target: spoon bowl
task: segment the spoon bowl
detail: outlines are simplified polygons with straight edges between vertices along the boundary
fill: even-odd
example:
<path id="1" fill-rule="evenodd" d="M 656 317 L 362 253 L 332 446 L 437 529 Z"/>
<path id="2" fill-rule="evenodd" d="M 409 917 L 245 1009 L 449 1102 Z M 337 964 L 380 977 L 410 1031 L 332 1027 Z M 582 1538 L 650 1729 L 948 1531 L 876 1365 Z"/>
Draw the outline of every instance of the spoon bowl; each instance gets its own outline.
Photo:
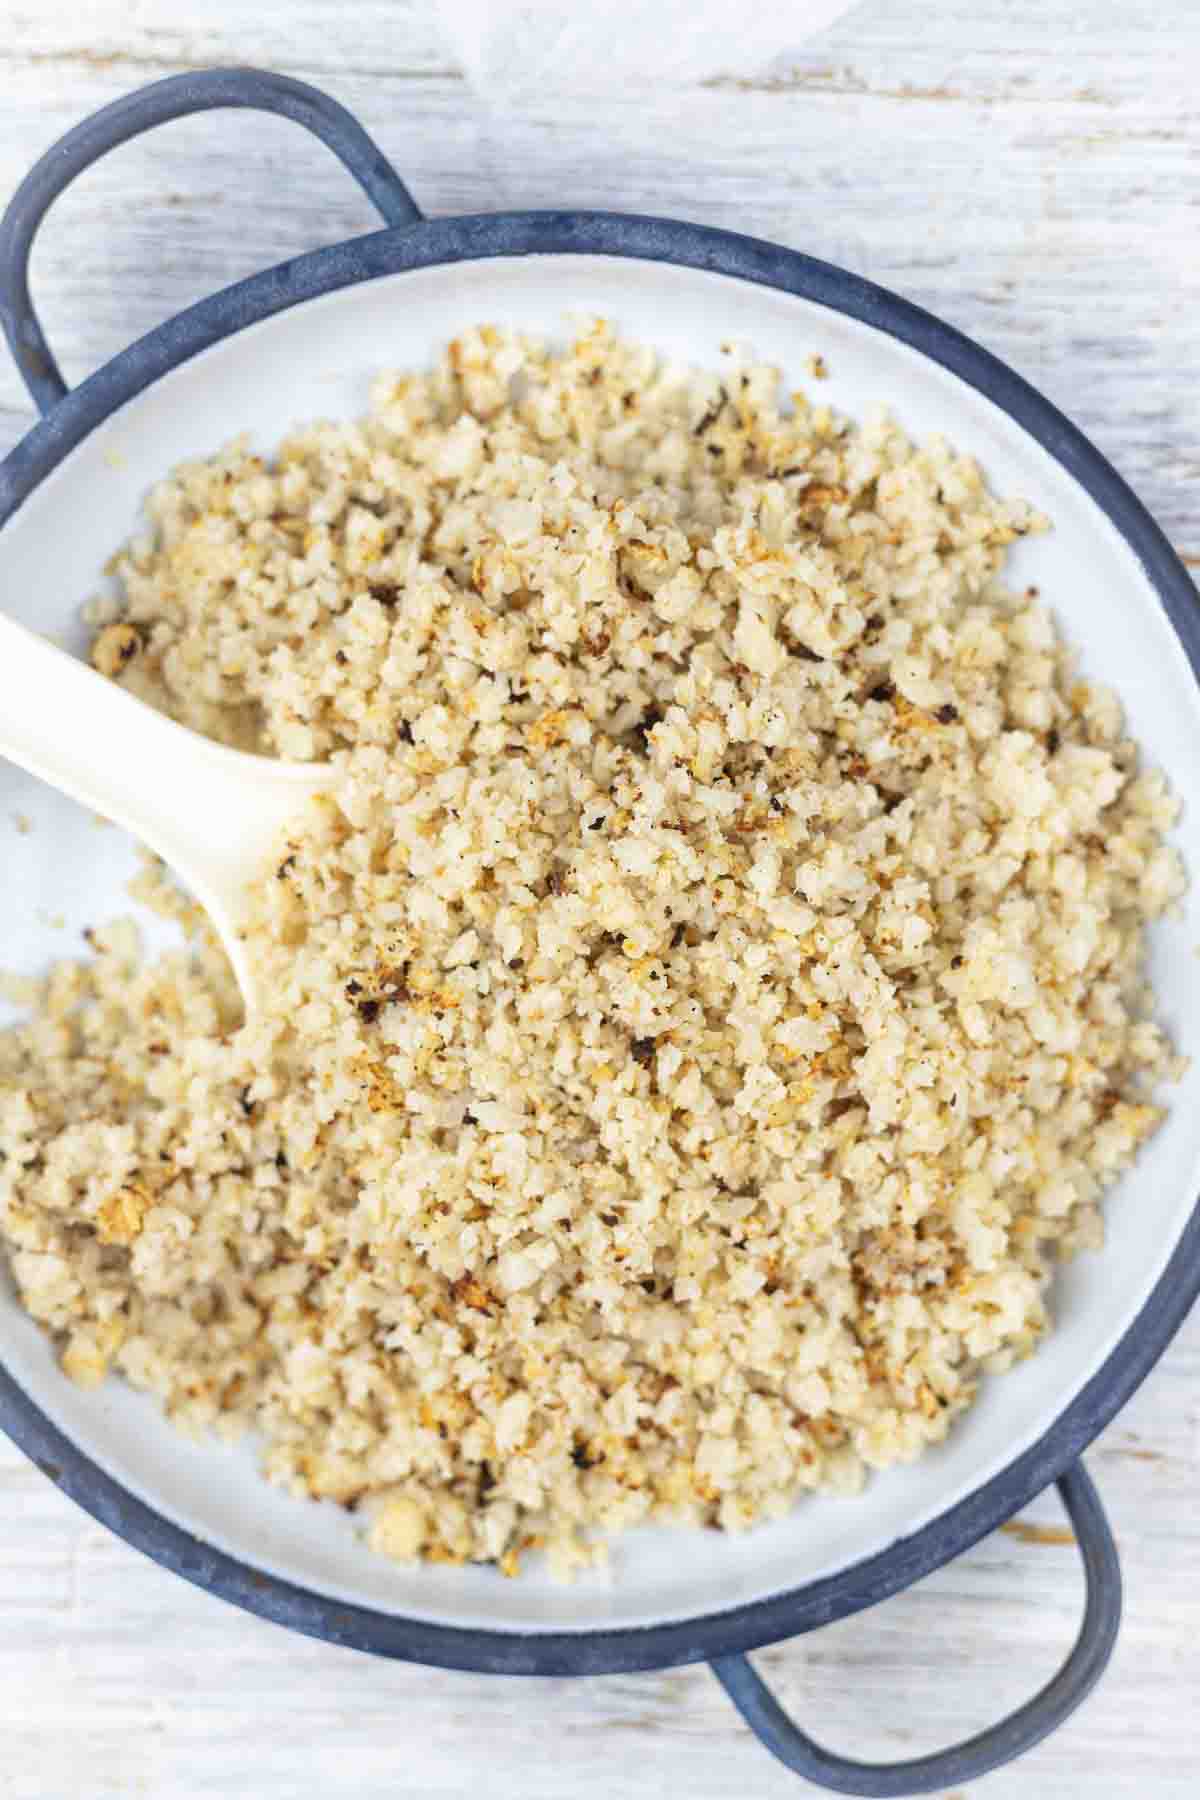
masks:
<path id="1" fill-rule="evenodd" d="M 154 710 L 87 665 L 12 619 L 0 617 L 0 754 L 135 835 L 166 861 L 205 909 L 229 957 L 249 1012 L 258 1002 L 245 945 L 244 924 L 250 892 L 288 828 L 314 797 L 335 787 L 338 773 L 327 765 L 292 764 L 218 745 Z"/>

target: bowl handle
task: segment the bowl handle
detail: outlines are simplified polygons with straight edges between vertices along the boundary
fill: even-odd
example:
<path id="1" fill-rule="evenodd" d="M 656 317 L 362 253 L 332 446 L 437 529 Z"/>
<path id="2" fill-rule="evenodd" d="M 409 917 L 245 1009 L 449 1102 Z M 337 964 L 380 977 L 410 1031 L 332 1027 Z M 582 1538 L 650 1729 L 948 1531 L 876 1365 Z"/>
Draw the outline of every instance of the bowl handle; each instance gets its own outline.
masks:
<path id="1" fill-rule="evenodd" d="M 212 108 L 248 108 L 275 113 L 297 122 L 324 141 L 354 177 L 391 227 L 417 222 L 423 217 L 399 175 L 355 118 L 338 102 L 302 81 L 249 68 L 212 70 L 169 77 L 116 100 L 65 134 L 34 166 L 15 193 L 0 223 L 0 321 L 23 380 L 40 411 L 47 415 L 68 391 L 33 308 L 28 285 L 28 257 L 38 229 L 49 206 L 76 177 L 114 147 L 165 122 Z"/>
<path id="2" fill-rule="evenodd" d="M 1035 1697 L 1004 1720 L 949 1750 L 893 1764 L 862 1763 L 838 1756 L 817 1744 L 793 1723 L 744 1655 L 729 1655 L 713 1661 L 711 1667 L 742 1716 L 763 1745 L 785 1765 L 814 1784 L 839 1793 L 886 1800 L 961 1787 L 1030 1749 L 1066 1720 L 1093 1688 L 1110 1660 L 1120 1620 L 1122 1589 L 1116 1546 L 1097 1492 L 1082 1463 L 1076 1462 L 1059 1478 L 1057 1486 L 1075 1531 L 1083 1561 L 1086 1583 L 1086 1607 L 1078 1638 L 1063 1667 Z"/>

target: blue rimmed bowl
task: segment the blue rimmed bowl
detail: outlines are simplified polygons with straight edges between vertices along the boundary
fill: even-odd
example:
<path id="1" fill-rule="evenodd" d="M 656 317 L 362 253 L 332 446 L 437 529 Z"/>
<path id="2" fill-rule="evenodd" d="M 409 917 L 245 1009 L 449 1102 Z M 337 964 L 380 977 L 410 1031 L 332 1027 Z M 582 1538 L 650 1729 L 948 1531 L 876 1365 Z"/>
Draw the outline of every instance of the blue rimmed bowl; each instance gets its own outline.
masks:
<path id="1" fill-rule="evenodd" d="M 13 355 L 44 417 L 0 467 L 0 591 L 13 614 L 84 649 L 78 607 L 131 527 L 146 489 L 178 460 L 207 453 L 247 428 L 267 447 L 299 419 L 360 414 L 378 369 L 426 364 L 449 335 L 484 319 L 552 334 L 572 312 L 600 313 L 673 356 L 710 366 L 730 336 L 793 371 L 816 349 L 828 358 L 830 403 L 857 414 L 885 400 L 915 435 L 938 431 L 977 456 L 997 489 L 1026 496 L 1055 520 L 1054 534 L 1017 546 L 1014 573 L 1041 586 L 1090 675 L 1117 686 L 1145 752 L 1186 795 L 1200 766 L 1200 616 L 1192 583 L 1152 519 L 1095 447 L 1015 373 L 940 321 L 865 281 L 796 252 L 696 225 L 618 214 L 554 211 L 426 220 L 378 149 L 342 107 L 303 84 L 255 71 L 220 71 L 166 80 L 103 109 L 44 156 L 13 199 L 0 230 L 0 313 Z M 1183 1078 L 1164 1127 L 1108 1200 L 1108 1246 L 1062 1270 L 1054 1294 L 1057 1327 L 1037 1357 L 992 1383 L 943 1447 L 871 1484 L 858 1500 L 807 1499 L 787 1518 L 740 1537 L 647 1530 L 620 1542 L 613 1579 L 558 1587 L 536 1571 L 512 1584 L 490 1569 L 392 1566 L 367 1552 L 344 1512 L 288 1499 L 258 1476 L 252 1447 L 233 1455 L 179 1438 L 149 1399 L 116 1382 L 85 1396 L 60 1374 L 52 1348 L 5 1288 L 0 1294 L 0 1424 L 88 1512 L 169 1568 L 233 1602 L 290 1627 L 378 1654 L 492 1673 L 580 1675 L 708 1660 L 757 1734 L 789 1767 L 840 1792 L 890 1796 L 956 1787 L 1034 1744 L 1081 1702 L 1105 1667 L 1117 1631 L 1121 1588 L 1112 1537 L 1079 1456 L 1154 1365 L 1200 1290 L 1200 1070 Z M 48 204 L 80 171 L 125 139 L 185 113 L 226 106 L 263 108 L 303 123 L 338 155 L 379 207 L 386 228 L 267 270 L 174 317 L 68 393 L 38 324 L 26 285 L 29 249 Z M 744 1654 L 881 1601 L 960 1553 L 1056 1480 L 1076 1529 L 1089 1589 L 1081 1635 L 1058 1676 L 1013 1717 L 955 1749 L 897 1765 L 862 1765 L 819 1747 L 782 1713 Z M 46 915 L 78 927 L 123 909 L 133 846 L 8 767 L 0 765 L 0 814 L 27 813 L 35 829 L 8 845 L 0 906 L 0 963 L 34 972 L 64 950 Z M 1187 917 L 1154 930 L 1151 966 L 1169 1028 L 1186 1051 L 1200 1019 L 1200 938 L 1191 901 Z M 1200 868 L 1200 824 L 1186 814 L 1176 838 L 1191 868 Z"/>

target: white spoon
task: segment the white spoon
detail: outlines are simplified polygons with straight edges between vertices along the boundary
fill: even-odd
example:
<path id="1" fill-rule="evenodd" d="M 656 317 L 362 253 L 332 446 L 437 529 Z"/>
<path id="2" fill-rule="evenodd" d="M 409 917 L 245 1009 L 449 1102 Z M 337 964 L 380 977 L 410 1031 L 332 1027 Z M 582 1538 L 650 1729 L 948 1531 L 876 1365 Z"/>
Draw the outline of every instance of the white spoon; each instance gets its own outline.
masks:
<path id="1" fill-rule="evenodd" d="M 265 874 L 271 855 L 311 798 L 334 787 L 338 774 L 326 765 L 290 764 L 232 750 L 214 743 L 158 713 L 86 665 L 9 618 L 0 616 L 0 754 L 136 835 L 167 862 L 205 908 L 229 956 L 249 1011 L 256 1001 L 241 933 L 251 885 Z"/>

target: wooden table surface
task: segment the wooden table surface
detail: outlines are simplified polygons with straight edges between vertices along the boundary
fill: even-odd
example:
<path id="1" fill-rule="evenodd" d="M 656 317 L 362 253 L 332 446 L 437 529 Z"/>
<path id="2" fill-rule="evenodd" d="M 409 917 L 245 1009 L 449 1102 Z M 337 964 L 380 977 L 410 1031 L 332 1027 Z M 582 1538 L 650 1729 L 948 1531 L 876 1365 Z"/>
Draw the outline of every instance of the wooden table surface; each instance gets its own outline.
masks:
<path id="1" fill-rule="evenodd" d="M 752 77 L 575 100 L 546 92 L 511 106 L 481 99 L 462 78 L 430 7 L 399 0 L 69 0 L 0 0 L 0 195 L 60 132 L 102 103 L 160 75 L 222 62 L 268 65 L 323 84 L 364 120 L 431 213 L 575 203 L 677 215 L 798 245 L 895 288 L 975 335 L 1071 413 L 1137 488 L 1181 551 L 1200 566 L 1200 7 L 1186 0 L 873 0 Z M 18 1800 L 348 1797 L 488 1795 L 489 1800 L 716 1800 L 802 1791 L 748 1737 L 705 1668 L 577 1683 L 507 1682 L 387 1664 L 286 1635 L 174 1580 L 93 1525 L 7 1445 L 0 1447 L 0 1795 Z M 336 165 L 286 123 L 224 114 L 188 120 L 116 153 L 59 204 L 35 254 L 34 279 L 46 326 L 71 380 L 191 300 L 277 259 L 370 228 L 371 213 Z M 1070 1725 L 1019 1765 L 971 1789 L 994 1800 L 1190 1800 L 1200 1788 L 1200 1319 L 1194 1315 L 1146 1386 L 1089 1454 L 1122 1548 L 1128 1600 L 1122 1640 L 1103 1686 Z M 889 1605 L 759 1657 L 795 1714 L 833 1745 L 861 1756 L 909 1756 L 968 1734 L 1029 1695 L 1058 1663 L 1079 1622 L 1081 1570 L 1061 1524 L 1054 1499 Z M 0 361 L 0 452 L 28 429 L 32 410 L 12 370 Z"/>

